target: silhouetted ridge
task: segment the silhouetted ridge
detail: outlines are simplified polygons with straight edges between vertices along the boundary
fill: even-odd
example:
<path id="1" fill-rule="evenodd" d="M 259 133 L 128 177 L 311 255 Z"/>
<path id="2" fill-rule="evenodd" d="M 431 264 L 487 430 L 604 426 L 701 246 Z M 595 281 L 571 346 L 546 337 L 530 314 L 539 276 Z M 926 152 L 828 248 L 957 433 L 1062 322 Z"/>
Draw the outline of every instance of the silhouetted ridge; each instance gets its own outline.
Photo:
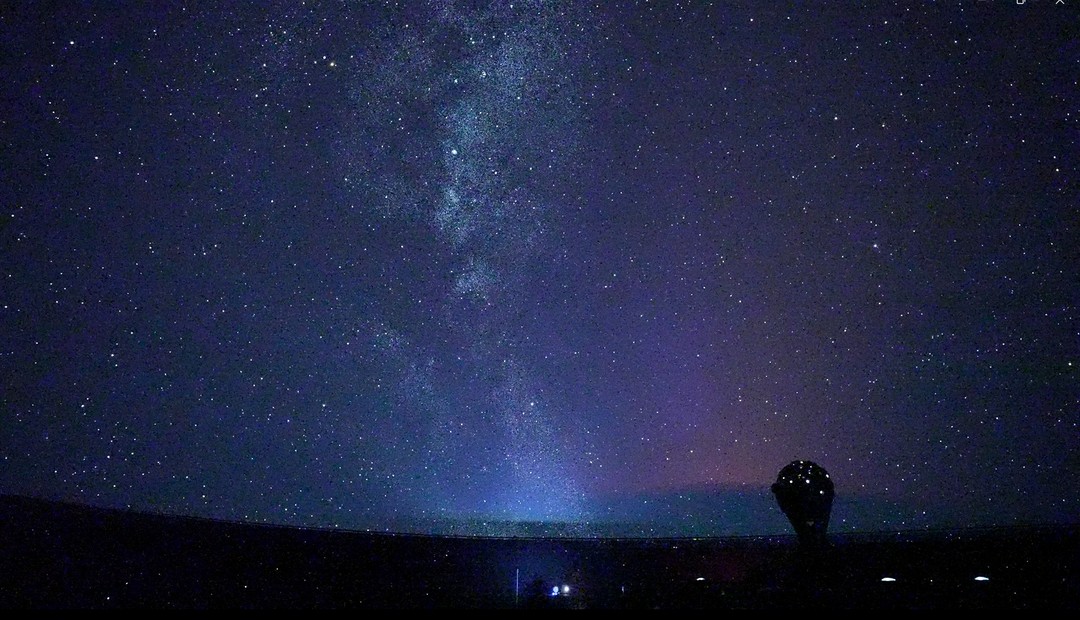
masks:
<path id="1" fill-rule="evenodd" d="M 819 561 L 810 590 L 798 569 L 793 536 L 665 539 L 478 538 L 336 531 L 241 523 L 100 508 L 5 495 L 0 500 L 2 531 L 0 605 L 6 608 L 471 608 L 541 606 L 609 608 L 875 608 L 885 605 L 898 608 L 1076 608 L 1080 603 L 1080 527 L 1035 527 L 837 536 Z M 544 596 L 535 596 L 538 583 Z"/>

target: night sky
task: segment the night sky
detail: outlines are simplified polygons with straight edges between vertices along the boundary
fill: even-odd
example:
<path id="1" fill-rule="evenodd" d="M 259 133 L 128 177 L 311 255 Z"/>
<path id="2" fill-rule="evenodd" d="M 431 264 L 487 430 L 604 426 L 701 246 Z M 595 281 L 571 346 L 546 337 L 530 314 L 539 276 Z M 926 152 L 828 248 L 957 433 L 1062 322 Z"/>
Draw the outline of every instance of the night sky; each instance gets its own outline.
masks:
<path id="1" fill-rule="evenodd" d="M 809 459 L 827 468 L 836 484 L 832 532 L 1078 522 L 1080 462 L 1080 3 L 987 1 L 874 3 L 733 1 L 712 3 L 416 2 L 13 2 L 0 12 L 0 492 L 185 515 L 321 527 L 490 534 L 508 531 L 669 535 L 790 533 L 768 487 L 791 460 Z"/>

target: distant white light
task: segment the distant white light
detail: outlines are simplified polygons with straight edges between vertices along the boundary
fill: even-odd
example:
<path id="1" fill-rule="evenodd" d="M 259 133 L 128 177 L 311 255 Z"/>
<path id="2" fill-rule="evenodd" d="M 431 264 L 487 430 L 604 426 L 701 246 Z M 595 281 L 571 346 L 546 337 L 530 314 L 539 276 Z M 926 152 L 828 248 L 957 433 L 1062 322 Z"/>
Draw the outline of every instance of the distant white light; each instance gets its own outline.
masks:
<path id="1" fill-rule="evenodd" d="M 554 596 L 558 596 L 560 591 L 558 586 L 553 586 L 550 595 L 554 597 Z"/>
<path id="2" fill-rule="evenodd" d="M 882 577 L 881 581 L 884 582 L 895 582 L 896 580 L 895 578 L 891 577 Z"/>
<path id="3" fill-rule="evenodd" d="M 980 575 L 981 576 L 977 576 L 973 579 L 976 581 L 981 581 L 985 582 L 990 580 L 989 577 L 984 576 Z"/>
<path id="4" fill-rule="evenodd" d="M 703 577 L 697 577 L 695 581 L 701 582 L 706 580 L 705 579 L 704 577 Z"/>
<path id="5" fill-rule="evenodd" d="M 569 594 L 570 590 L 570 586 L 564 584 L 562 587 L 562 594 L 567 595 L 565 594 Z"/>

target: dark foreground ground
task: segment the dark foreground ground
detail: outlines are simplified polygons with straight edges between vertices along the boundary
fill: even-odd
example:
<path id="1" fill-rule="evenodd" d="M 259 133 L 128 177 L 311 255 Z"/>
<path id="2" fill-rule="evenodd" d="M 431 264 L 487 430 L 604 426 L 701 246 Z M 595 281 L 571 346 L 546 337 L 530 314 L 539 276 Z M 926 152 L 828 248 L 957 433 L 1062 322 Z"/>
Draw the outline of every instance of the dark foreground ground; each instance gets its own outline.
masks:
<path id="1" fill-rule="evenodd" d="M 821 608 L 826 609 L 1080 609 L 1080 528 L 1025 528 L 837 538 L 818 555 L 804 552 L 787 536 L 767 539 L 489 539 L 383 535 L 238 524 L 106 510 L 13 497 L 0 497 L 0 608 L 513 608 L 517 607 L 739 609 Z"/>

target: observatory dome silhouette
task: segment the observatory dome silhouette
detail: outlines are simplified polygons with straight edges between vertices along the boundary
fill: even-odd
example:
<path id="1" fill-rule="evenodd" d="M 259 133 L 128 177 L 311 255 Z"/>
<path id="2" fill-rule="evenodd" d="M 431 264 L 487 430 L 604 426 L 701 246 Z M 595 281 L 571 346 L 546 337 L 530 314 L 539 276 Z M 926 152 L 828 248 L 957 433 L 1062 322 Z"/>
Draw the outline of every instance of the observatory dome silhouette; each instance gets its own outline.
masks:
<path id="1" fill-rule="evenodd" d="M 816 545 L 825 543 L 828 525 L 834 493 L 834 485 L 829 475 L 824 468 L 810 461 L 796 460 L 781 469 L 775 482 L 771 487 L 780 507 L 791 523 L 802 544 Z"/>

